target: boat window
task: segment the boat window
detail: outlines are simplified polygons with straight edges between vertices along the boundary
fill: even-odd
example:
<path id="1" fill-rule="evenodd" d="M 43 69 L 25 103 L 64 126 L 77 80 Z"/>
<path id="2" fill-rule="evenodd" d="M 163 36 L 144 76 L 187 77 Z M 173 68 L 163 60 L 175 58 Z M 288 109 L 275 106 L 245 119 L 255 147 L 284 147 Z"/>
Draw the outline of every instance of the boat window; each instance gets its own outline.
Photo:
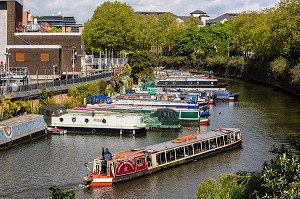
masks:
<path id="1" fill-rule="evenodd" d="M 151 155 L 152 154 L 147 154 L 146 158 L 147 156 L 147 163 L 148 167 L 152 166 Z"/>
<path id="2" fill-rule="evenodd" d="M 197 153 L 199 153 L 198 143 L 194 143 L 193 146 L 195 155 Z"/>
<path id="3" fill-rule="evenodd" d="M 161 160 L 162 164 L 166 163 L 166 156 L 165 152 L 160 153 L 161 155 Z"/>
<path id="4" fill-rule="evenodd" d="M 166 163 L 166 159 L 165 152 L 161 152 L 163 153 L 158 153 L 157 156 L 157 163 L 158 165 Z"/>
<path id="5" fill-rule="evenodd" d="M 166 152 L 167 159 L 168 163 L 170 161 L 174 161 L 175 159 L 175 150 L 173 149 L 171 150 Z"/>
<path id="6" fill-rule="evenodd" d="M 142 165 L 143 163 L 143 159 L 138 159 L 137 162 L 138 165 Z"/>
<path id="7" fill-rule="evenodd" d="M 166 152 L 166 157 L 168 163 L 171 159 L 171 152 L 169 151 Z"/>
<path id="8" fill-rule="evenodd" d="M 193 155 L 194 151 L 193 153 L 193 146 L 191 145 L 189 145 L 185 148 L 187 148 L 187 154 L 189 155 Z"/>
<path id="9" fill-rule="evenodd" d="M 161 163 L 161 159 L 160 154 L 161 153 L 156 154 L 157 164 L 158 165 L 162 164 Z"/>
<path id="10" fill-rule="evenodd" d="M 210 149 L 212 149 L 216 148 L 216 139 L 214 138 L 215 139 L 210 139 Z"/>
<path id="11" fill-rule="evenodd" d="M 184 147 L 179 147 L 181 148 L 177 148 L 176 151 L 176 159 L 180 159 L 184 157 Z"/>
<path id="12" fill-rule="evenodd" d="M 210 148 L 209 141 L 207 139 L 205 142 L 205 150 L 209 150 Z"/>

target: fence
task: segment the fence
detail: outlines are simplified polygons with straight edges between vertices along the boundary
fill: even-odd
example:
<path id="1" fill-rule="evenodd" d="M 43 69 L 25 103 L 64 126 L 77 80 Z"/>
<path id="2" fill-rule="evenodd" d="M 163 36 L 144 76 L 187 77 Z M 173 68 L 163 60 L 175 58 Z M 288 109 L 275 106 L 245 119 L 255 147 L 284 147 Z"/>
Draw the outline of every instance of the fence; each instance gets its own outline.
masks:
<path id="1" fill-rule="evenodd" d="M 76 86 L 80 84 L 82 84 L 100 80 L 109 81 L 114 75 L 114 71 L 108 70 L 106 71 L 102 71 L 102 73 L 85 77 L 81 77 L 72 79 L 58 80 L 51 81 L 33 84 L 22 85 L 14 86 L 1 86 L 0 92 L 1 94 L 0 99 L 4 99 L 7 94 L 8 94 L 13 98 L 11 99 L 17 98 L 21 98 L 39 95 L 41 90 L 44 85 L 47 89 L 47 91 L 56 92 L 63 92 L 67 90 L 68 88 Z"/>

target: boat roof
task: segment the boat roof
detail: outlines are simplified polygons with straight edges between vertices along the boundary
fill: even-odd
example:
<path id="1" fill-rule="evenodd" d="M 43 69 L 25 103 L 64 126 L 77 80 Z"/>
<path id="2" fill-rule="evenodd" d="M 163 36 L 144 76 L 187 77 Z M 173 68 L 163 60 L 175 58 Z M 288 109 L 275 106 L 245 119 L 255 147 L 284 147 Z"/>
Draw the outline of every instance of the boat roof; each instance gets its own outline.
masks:
<path id="1" fill-rule="evenodd" d="M 25 114 L 27 115 L 23 115 L 7 119 L 7 120 L 0 121 L 0 129 L 1 127 L 14 126 L 18 124 L 23 123 L 24 123 L 28 121 L 34 120 L 38 118 L 43 117 L 42 115 L 36 114 Z"/>
<path id="2" fill-rule="evenodd" d="M 182 146 L 190 143 L 194 143 L 196 141 L 203 140 L 216 137 L 218 136 L 230 134 L 232 130 L 233 131 L 239 131 L 238 129 L 230 128 L 222 128 L 214 130 L 203 134 L 197 134 L 195 139 L 183 141 L 182 143 L 174 143 L 171 141 L 167 141 L 162 143 L 156 144 L 149 146 L 136 149 L 133 149 L 129 151 L 120 152 L 116 153 L 113 154 L 113 160 L 122 160 L 124 159 L 138 157 L 144 155 L 145 152 L 152 153 L 154 153 L 160 151 L 165 151 L 163 150 L 174 148 L 182 145 Z"/>
<path id="3" fill-rule="evenodd" d="M 125 152 L 121 152 L 113 154 L 113 160 L 122 160 L 127 158 L 131 158 L 138 157 L 143 155 L 145 154 L 138 151 L 123 151 Z"/>
<path id="4" fill-rule="evenodd" d="M 171 141 L 169 141 L 141 148 L 140 150 L 148 152 L 152 152 L 161 151 L 168 149 L 177 147 L 181 145 L 184 145 L 195 142 L 196 141 L 203 140 L 214 137 L 228 134 L 232 131 L 237 131 L 237 129 L 229 128 L 225 128 L 227 129 L 217 129 L 203 134 L 199 134 L 195 135 L 198 137 L 196 139 L 188 140 L 184 141 L 180 143 L 174 143 Z"/>

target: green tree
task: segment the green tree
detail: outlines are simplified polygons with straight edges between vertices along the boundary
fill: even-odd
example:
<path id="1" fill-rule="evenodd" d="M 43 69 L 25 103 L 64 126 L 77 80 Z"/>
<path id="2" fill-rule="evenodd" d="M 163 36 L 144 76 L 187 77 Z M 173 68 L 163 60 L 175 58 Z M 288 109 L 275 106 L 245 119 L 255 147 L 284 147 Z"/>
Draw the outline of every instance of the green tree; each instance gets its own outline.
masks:
<path id="1" fill-rule="evenodd" d="M 42 105 L 46 105 L 47 103 L 48 98 L 49 96 L 49 92 L 48 94 L 47 90 L 45 86 L 43 86 L 40 93 L 39 99 L 39 103 Z"/>
<path id="2" fill-rule="evenodd" d="M 132 68 L 132 72 L 131 77 L 132 77 L 134 82 L 137 83 L 139 79 L 144 79 L 142 78 L 149 79 L 153 79 L 154 73 L 154 68 L 152 64 L 153 60 L 153 58 L 151 54 L 146 51 L 142 51 L 142 52 L 133 53 L 130 58 L 129 57 L 128 63 L 131 67 Z"/>
<path id="3" fill-rule="evenodd" d="M 198 17 L 194 17 L 192 16 L 190 17 L 184 22 L 185 28 L 198 29 L 200 24 L 200 19 Z"/>
<path id="4" fill-rule="evenodd" d="M 63 192 L 65 191 L 62 191 L 59 187 L 53 186 L 55 187 L 51 187 L 48 189 L 52 191 L 52 199 L 75 199 L 75 192 L 73 190 L 67 191 Z"/>
<path id="5" fill-rule="evenodd" d="M 53 33 L 58 32 L 62 32 L 61 29 L 60 29 L 56 27 L 52 27 L 48 32 L 52 32 Z"/>
<path id="6" fill-rule="evenodd" d="M 132 70 L 131 66 L 128 64 L 126 64 L 124 69 L 125 71 L 125 75 L 130 76 L 131 76 Z"/>
<path id="7" fill-rule="evenodd" d="M 263 198 L 300 198 L 300 165 L 298 161 L 294 158 L 288 158 L 284 153 L 281 157 L 271 165 L 268 165 L 263 168 L 262 174 L 263 182 L 263 187 L 267 188 L 267 192 Z"/>
<path id="8" fill-rule="evenodd" d="M 137 42 L 138 42 L 138 48 L 136 49 L 143 50 L 150 50 L 152 46 L 157 46 L 158 44 L 158 36 L 157 31 L 158 21 L 156 17 L 155 16 L 147 15 L 138 15 L 137 17 L 138 27 L 139 31 L 138 32 L 139 34 Z"/>
<path id="9" fill-rule="evenodd" d="M 99 81 L 99 94 L 104 94 L 102 95 L 106 94 L 107 82 L 103 80 Z"/>
<path id="10" fill-rule="evenodd" d="M 159 15 L 158 19 L 157 32 L 158 38 L 159 40 L 158 45 L 162 47 L 164 55 L 165 54 L 169 54 L 173 49 L 175 41 L 175 39 L 181 35 L 183 33 L 184 29 L 184 25 L 182 24 L 178 24 L 175 17 L 169 13 L 166 13 Z"/>
<path id="11" fill-rule="evenodd" d="M 110 53 L 112 49 L 118 52 L 122 50 L 129 50 L 133 49 L 136 44 L 136 39 L 138 36 L 138 28 L 137 23 L 136 16 L 132 8 L 125 3 L 121 3 L 117 1 L 113 2 L 107 1 L 97 7 L 91 19 L 85 23 L 85 29 L 83 30 L 82 37 L 87 52 L 92 52 L 107 49 Z"/>

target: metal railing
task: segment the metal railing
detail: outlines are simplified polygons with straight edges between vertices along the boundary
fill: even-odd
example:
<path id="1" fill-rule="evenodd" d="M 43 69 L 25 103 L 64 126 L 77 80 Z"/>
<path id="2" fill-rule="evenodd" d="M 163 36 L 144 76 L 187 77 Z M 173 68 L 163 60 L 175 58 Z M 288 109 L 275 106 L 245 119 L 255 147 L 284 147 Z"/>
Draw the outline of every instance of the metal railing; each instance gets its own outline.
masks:
<path id="1" fill-rule="evenodd" d="M 13 86 L 1 86 L 0 89 L 0 99 L 4 99 L 7 94 L 8 94 L 13 98 L 11 99 L 18 98 L 28 97 L 30 96 L 39 95 L 41 90 L 44 86 L 46 87 L 47 91 L 56 92 L 62 92 L 67 90 L 68 88 L 76 86 L 80 84 L 83 84 L 101 80 L 108 81 L 114 76 L 114 71 L 110 70 L 106 70 L 108 71 L 102 71 L 101 73 L 83 77 L 60 80 L 48 81 L 32 84 Z"/>

